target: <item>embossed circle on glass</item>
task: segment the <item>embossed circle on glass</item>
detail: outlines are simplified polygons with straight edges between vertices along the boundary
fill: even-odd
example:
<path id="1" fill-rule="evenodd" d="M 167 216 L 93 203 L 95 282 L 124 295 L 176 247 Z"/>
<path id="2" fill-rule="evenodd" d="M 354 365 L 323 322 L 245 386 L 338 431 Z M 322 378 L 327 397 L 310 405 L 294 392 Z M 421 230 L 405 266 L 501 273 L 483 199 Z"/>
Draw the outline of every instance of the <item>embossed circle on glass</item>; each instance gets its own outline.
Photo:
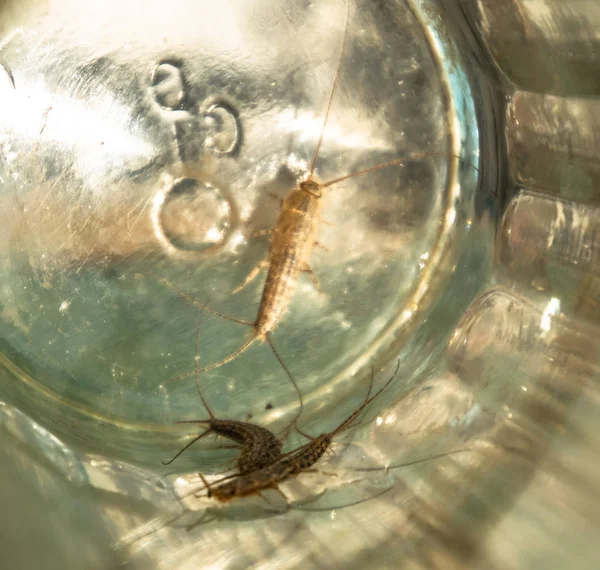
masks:
<path id="1" fill-rule="evenodd" d="M 227 239 L 231 224 L 231 205 L 219 190 L 212 186 L 190 178 L 183 178 L 174 182 L 166 193 L 159 192 L 155 198 L 154 223 L 157 238 L 170 255 L 187 255 L 199 252 L 206 254 L 223 244 Z"/>

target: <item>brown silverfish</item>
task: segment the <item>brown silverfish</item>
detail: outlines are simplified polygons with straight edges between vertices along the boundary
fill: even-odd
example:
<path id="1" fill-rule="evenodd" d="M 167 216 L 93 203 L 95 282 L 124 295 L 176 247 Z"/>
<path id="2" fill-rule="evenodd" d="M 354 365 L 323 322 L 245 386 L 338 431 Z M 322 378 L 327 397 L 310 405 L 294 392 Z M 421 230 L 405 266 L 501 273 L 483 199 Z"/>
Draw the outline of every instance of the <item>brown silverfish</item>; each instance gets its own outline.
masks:
<path id="1" fill-rule="evenodd" d="M 395 377 L 399 368 L 399 360 L 394 373 L 390 378 L 376 393 L 370 396 L 373 384 L 374 375 L 372 370 L 370 385 L 364 402 L 341 423 L 333 430 L 315 437 L 310 436 L 298 430 L 303 435 L 312 441 L 287 454 L 271 465 L 253 472 L 235 478 L 228 482 L 211 485 L 207 482 L 203 475 L 199 474 L 207 490 L 207 497 L 213 497 L 220 502 L 227 502 L 234 499 L 259 494 L 266 489 L 274 489 L 283 495 L 278 486 L 282 482 L 291 477 L 306 471 L 316 464 L 329 448 L 334 437 L 352 424 L 368 404 L 380 395 Z"/>

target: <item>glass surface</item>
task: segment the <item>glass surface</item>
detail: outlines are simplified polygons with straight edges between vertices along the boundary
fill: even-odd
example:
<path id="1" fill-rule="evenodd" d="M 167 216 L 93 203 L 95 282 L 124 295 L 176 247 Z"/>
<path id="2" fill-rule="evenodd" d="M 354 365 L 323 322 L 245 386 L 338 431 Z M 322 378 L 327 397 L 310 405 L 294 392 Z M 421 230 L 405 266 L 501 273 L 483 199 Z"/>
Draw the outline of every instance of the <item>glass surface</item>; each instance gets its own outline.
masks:
<path id="1" fill-rule="evenodd" d="M 144 568 L 244 568 L 455 567 L 582 567 L 597 558 L 598 502 L 590 499 L 597 481 L 596 386 L 598 375 L 600 214 L 597 195 L 598 52 L 594 25 L 600 10 L 593 2 L 513 0 L 397 0 L 392 2 L 263 0 L 91 2 L 15 0 L 1 6 L 0 115 L 1 421 L 13 481 L 24 488 L 18 500 L 55 518 L 56 541 L 21 565 L 31 569 L 46 557 L 73 568 L 68 536 L 77 531 L 91 558 L 79 567 L 101 568 L 123 563 Z M 194 493 L 202 488 L 198 470 L 211 482 L 233 465 L 238 452 L 214 436 L 203 438 L 169 466 L 161 465 L 199 433 L 199 426 L 175 422 L 209 417 L 197 393 L 193 370 L 227 358 L 255 336 L 257 340 L 234 359 L 197 377 L 204 396 L 216 417 L 255 422 L 281 435 L 297 415 L 299 429 L 314 436 L 335 428 L 364 401 L 373 375 L 373 391 L 394 380 L 311 471 L 281 483 L 280 490 L 223 505 Z M 240 292 L 235 291 L 268 254 L 270 235 L 287 196 L 311 173 L 327 187 L 323 188 L 314 236 L 306 234 L 307 254 L 294 250 L 301 270 L 266 343 L 255 326 L 266 279 L 264 270 Z M 16 561 L 24 539 L 38 531 L 19 525 L 11 529 L 16 540 L 2 547 Z M 286 452 L 307 440 L 290 428 Z M 57 514 L 46 500 L 52 495 L 66 506 Z M 78 516 L 93 522 L 73 526 Z"/>

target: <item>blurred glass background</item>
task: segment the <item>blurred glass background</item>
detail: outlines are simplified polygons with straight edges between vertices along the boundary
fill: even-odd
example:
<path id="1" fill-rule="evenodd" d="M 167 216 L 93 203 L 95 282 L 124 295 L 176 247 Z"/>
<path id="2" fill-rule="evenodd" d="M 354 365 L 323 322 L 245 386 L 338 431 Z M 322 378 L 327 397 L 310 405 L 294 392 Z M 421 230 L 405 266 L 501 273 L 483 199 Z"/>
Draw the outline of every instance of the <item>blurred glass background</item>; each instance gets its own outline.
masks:
<path id="1" fill-rule="evenodd" d="M 0 5 L 0 206 L 1 333 L 0 429 L 2 433 L 0 554 L 12 568 L 142 569 L 241 568 L 596 568 L 600 525 L 598 409 L 600 265 L 598 123 L 600 5 L 593 0 L 305 0 L 141 1 L 5 0 Z M 301 430 L 316 435 L 334 428 L 364 400 L 373 367 L 378 388 L 400 367 L 392 383 L 312 471 L 280 486 L 288 502 L 275 492 L 221 506 L 193 492 L 201 488 L 198 470 L 211 479 L 230 466 L 237 453 L 213 437 L 203 439 L 168 467 L 161 465 L 198 433 L 197 427 L 174 422 L 208 417 L 195 388 L 193 369 L 222 359 L 250 339 L 254 329 L 202 312 L 198 303 L 249 323 L 256 320 L 264 274 L 239 293 L 232 292 L 268 253 L 268 236 L 285 197 L 308 172 L 315 156 L 316 177 L 324 182 L 360 172 L 323 190 L 321 221 L 310 263 L 319 285 L 302 273 L 272 341 L 302 393 Z M 239 357 L 198 377 L 204 395 L 218 418 L 254 421 L 280 434 L 300 411 L 298 394 L 266 343 L 256 343 Z M 284 450 L 306 441 L 292 429 Z"/>

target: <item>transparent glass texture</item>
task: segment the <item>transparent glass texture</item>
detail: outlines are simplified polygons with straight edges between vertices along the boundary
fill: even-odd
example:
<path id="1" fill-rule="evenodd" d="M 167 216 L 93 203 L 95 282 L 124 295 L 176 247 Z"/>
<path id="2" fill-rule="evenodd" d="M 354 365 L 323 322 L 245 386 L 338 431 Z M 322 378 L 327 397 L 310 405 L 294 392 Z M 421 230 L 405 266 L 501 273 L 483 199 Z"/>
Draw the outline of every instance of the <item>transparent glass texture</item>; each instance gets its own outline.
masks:
<path id="1" fill-rule="evenodd" d="M 599 326 L 597 156 L 598 7 L 592 2 L 513 0 L 397 0 L 393 2 L 250 0 L 102 3 L 28 0 L 2 3 L 0 58 L 0 194 L 1 340 L 0 427 L 5 435 L 7 511 L 29 510 L 52 522 L 52 540 L 36 539 L 42 529 L 7 516 L 2 555 L 17 566 L 104 568 L 123 563 L 142 568 L 451 568 L 455 567 L 586 568 L 597 558 L 597 396 Z M 296 416 L 301 431 L 315 435 L 333 429 L 363 402 L 373 376 L 374 390 L 394 380 L 311 471 L 281 483 L 280 490 L 222 505 L 202 495 L 198 471 L 214 482 L 239 454 L 213 435 L 202 439 L 169 466 L 162 465 L 204 428 L 175 422 L 209 417 L 197 392 L 193 370 L 227 358 L 255 336 L 266 270 L 238 292 L 239 286 L 267 256 L 286 197 L 308 177 L 324 184 L 312 232 L 286 238 L 301 265 L 276 327 L 231 361 L 197 376 L 204 397 L 217 418 L 256 422 L 280 435 L 286 452 L 307 441 L 296 429 L 285 430 Z M 204 304 L 233 320 L 202 310 Z M 297 391 L 274 352 L 293 376 Z"/>

